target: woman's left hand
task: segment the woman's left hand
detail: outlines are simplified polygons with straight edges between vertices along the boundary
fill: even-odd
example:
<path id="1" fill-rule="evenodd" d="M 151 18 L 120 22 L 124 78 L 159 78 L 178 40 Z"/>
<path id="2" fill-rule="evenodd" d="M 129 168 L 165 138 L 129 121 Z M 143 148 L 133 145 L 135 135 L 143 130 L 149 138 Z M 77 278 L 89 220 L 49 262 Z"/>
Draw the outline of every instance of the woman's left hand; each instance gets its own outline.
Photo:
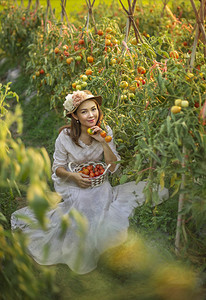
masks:
<path id="1" fill-rule="evenodd" d="M 101 143 L 105 142 L 105 141 L 104 137 L 101 136 L 101 132 L 104 131 L 98 126 L 92 126 L 91 128 L 93 132 L 94 133 L 90 136 Z"/>

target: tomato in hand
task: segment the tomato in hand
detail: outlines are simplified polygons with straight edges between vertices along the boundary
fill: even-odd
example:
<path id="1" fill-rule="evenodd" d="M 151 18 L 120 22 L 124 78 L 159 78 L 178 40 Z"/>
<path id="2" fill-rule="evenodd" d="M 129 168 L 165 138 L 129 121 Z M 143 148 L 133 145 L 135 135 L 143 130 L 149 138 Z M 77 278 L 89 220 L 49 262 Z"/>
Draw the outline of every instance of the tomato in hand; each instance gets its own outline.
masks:
<path id="1" fill-rule="evenodd" d="M 101 137 L 105 138 L 106 136 L 106 132 L 104 130 L 100 133 Z"/>
<path id="2" fill-rule="evenodd" d="M 89 135 L 93 135 L 94 133 L 92 129 L 90 127 L 89 129 L 88 127 L 87 132 Z"/>
<path id="3" fill-rule="evenodd" d="M 105 140 L 108 144 L 112 139 L 112 137 L 108 135 L 108 136 L 105 137 Z"/>

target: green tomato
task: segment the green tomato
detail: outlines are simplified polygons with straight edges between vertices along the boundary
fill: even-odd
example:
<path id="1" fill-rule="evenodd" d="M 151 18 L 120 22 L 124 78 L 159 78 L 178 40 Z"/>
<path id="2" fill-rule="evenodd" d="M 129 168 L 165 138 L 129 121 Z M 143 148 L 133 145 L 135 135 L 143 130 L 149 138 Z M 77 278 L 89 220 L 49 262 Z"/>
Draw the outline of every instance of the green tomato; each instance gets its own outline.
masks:
<path id="1" fill-rule="evenodd" d="M 175 106 L 181 106 L 182 100 L 180 99 L 176 99 L 175 102 Z"/>
<path id="2" fill-rule="evenodd" d="M 181 103 L 181 107 L 185 108 L 189 106 L 189 102 L 187 100 L 183 100 Z"/>

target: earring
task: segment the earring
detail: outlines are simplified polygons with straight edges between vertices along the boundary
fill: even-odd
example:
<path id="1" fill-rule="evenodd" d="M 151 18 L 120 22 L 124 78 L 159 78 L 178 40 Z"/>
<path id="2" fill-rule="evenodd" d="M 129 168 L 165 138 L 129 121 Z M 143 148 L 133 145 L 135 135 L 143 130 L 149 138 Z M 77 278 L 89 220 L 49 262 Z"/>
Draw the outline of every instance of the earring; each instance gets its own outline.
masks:
<path id="1" fill-rule="evenodd" d="M 76 120 L 77 123 L 79 123 L 79 120 Z"/>

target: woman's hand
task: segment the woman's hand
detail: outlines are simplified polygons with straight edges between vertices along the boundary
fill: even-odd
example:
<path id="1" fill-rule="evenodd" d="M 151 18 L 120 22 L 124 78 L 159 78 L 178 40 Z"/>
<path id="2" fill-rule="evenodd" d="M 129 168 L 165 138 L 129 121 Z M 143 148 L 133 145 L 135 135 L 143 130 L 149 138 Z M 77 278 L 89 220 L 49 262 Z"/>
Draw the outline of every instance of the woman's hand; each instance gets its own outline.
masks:
<path id="1" fill-rule="evenodd" d="M 82 173 L 73 173 L 72 175 L 74 183 L 75 181 L 77 185 L 82 188 L 87 188 L 91 186 L 91 179 L 90 181 L 89 176 Z"/>
<path id="2" fill-rule="evenodd" d="M 90 136 L 101 143 L 105 142 L 105 140 L 101 135 L 102 129 L 98 126 L 92 126 L 91 128 L 93 132 L 94 133 Z"/>

